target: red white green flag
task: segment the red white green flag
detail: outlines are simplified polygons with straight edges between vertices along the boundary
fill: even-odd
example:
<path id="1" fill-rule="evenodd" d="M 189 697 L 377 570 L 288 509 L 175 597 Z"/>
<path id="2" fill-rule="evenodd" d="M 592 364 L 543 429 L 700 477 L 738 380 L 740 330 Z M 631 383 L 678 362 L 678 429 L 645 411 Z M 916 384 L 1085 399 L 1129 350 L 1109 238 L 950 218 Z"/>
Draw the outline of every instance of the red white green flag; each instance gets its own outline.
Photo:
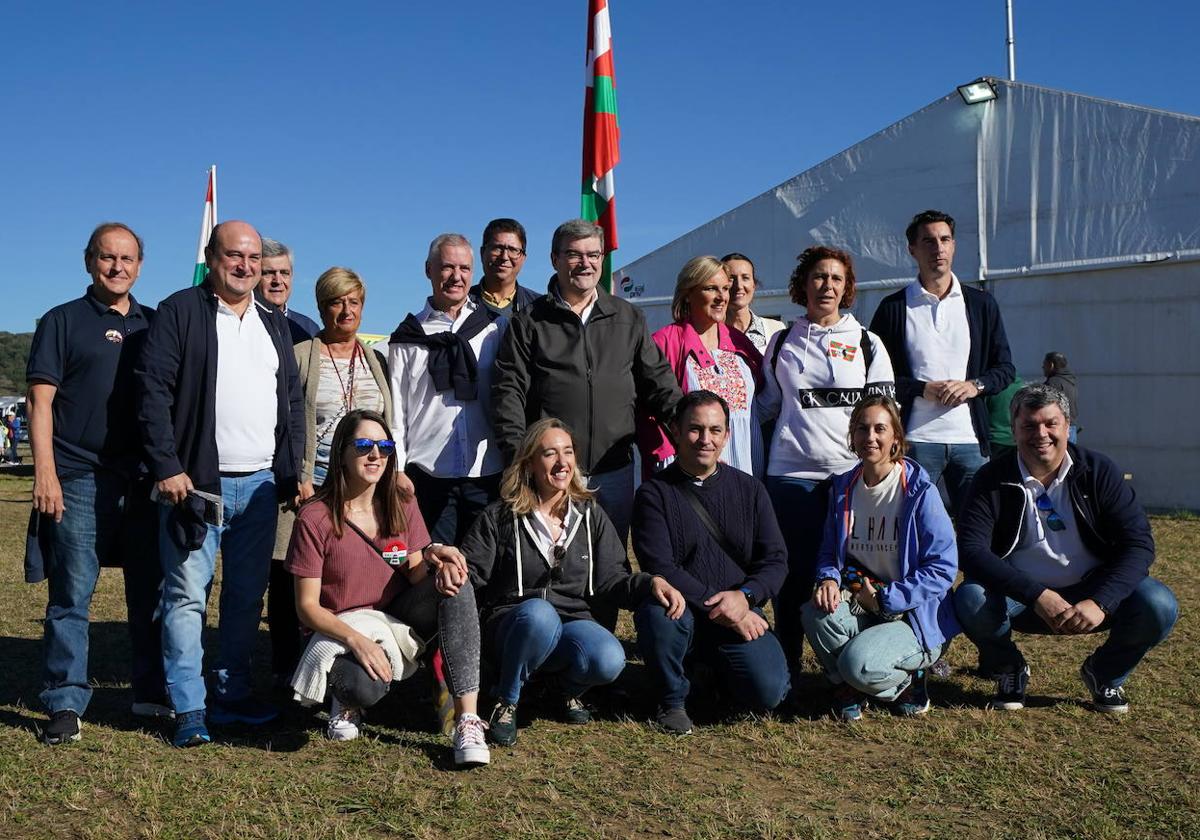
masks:
<path id="1" fill-rule="evenodd" d="M 193 276 L 193 287 L 203 282 L 207 274 L 205 255 L 204 251 L 213 230 L 217 223 L 216 184 L 216 166 L 212 165 L 208 173 L 206 198 L 199 238 L 197 258 Z"/>
<path id="2" fill-rule="evenodd" d="M 601 282 L 606 290 L 611 291 L 611 254 L 618 246 L 613 169 L 619 161 L 619 137 L 611 31 L 607 0 L 589 0 L 589 16 L 587 40 L 583 146 L 581 215 L 584 219 L 595 221 L 604 229 L 606 251 Z"/>

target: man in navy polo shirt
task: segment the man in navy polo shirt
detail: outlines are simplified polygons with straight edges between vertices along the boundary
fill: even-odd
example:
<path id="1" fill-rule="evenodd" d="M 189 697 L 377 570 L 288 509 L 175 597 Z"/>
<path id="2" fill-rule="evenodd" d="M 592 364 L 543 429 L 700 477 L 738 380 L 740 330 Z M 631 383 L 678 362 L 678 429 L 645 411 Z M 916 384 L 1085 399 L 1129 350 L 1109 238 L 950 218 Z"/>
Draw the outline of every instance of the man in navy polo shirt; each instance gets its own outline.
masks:
<path id="1" fill-rule="evenodd" d="M 139 305 L 130 293 L 143 263 L 143 242 L 123 223 L 104 223 L 94 230 L 84 252 L 84 265 L 94 281 L 81 298 L 53 308 L 40 320 L 33 340 L 27 370 L 30 433 L 35 465 L 33 504 L 39 515 L 38 528 L 50 530 L 45 565 L 49 594 L 44 627 L 45 673 L 41 699 L 52 718 L 41 734 L 46 744 L 62 744 L 80 739 L 80 720 L 93 694 L 88 682 L 89 608 L 101 565 L 123 565 L 133 660 L 134 713 L 148 716 L 169 715 L 160 650 L 160 629 L 155 617 L 162 576 L 158 561 L 155 512 L 149 500 L 149 482 L 140 466 L 144 456 L 137 429 L 132 371 L 154 310 Z"/>
<path id="2" fill-rule="evenodd" d="M 261 277 L 256 296 L 281 310 L 287 318 L 294 345 L 313 338 L 320 330 L 321 326 L 307 316 L 290 308 L 288 304 L 293 292 L 294 255 L 290 247 L 283 243 L 267 237 L 262 237 Z"/>

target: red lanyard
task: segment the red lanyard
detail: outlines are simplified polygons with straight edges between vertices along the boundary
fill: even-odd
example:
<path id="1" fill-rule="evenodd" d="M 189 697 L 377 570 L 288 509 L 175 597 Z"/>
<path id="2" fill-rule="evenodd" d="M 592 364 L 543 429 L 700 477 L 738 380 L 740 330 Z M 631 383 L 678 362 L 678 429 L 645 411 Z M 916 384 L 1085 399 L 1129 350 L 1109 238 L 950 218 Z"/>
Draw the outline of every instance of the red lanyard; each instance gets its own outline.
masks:
<path id="1" fill-rule="evenodd" d="M 362 350 L 356 339 L 353 348 L 348 367 L 348 384 L 343 380 L 336 361 L 327 345 L 325 349 L 329 355 L 342 393 L 345 410 L 350 411 L 353 407 L 353 395 L 355 383 L 355 371 L 356 361 Z"/>

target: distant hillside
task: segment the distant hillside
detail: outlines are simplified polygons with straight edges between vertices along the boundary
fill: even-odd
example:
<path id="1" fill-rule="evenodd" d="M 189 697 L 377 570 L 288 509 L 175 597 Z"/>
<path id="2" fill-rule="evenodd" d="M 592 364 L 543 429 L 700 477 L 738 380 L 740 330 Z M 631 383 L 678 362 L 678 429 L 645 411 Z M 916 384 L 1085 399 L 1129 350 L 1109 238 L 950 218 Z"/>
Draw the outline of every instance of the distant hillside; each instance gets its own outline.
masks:
<path id="1" fill-rule="evenodd" d="M 33 332 L 25 333 L 12 333 L 0 331 L 0 394 L 23 394 L 26 388 L 25 381 L 25 370 L 33 336 Z"/>

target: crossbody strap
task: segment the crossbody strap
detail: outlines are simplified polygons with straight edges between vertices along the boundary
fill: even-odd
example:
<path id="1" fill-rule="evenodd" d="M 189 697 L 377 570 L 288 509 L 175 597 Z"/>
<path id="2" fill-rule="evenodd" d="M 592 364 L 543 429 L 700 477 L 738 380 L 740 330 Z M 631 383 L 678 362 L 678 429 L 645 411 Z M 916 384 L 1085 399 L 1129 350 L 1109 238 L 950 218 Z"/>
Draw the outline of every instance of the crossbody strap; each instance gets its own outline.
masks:
<path id="1" fill-rule="evenodd" d="M 697 493 L 690 483 L 686 481 L 680 485 L 685 497 L 705 528 L 716 541 L 723 551 L 736 563 L 740 565 L 741 561 L 736 550 L 716 524 L 701 502 Z"/>

